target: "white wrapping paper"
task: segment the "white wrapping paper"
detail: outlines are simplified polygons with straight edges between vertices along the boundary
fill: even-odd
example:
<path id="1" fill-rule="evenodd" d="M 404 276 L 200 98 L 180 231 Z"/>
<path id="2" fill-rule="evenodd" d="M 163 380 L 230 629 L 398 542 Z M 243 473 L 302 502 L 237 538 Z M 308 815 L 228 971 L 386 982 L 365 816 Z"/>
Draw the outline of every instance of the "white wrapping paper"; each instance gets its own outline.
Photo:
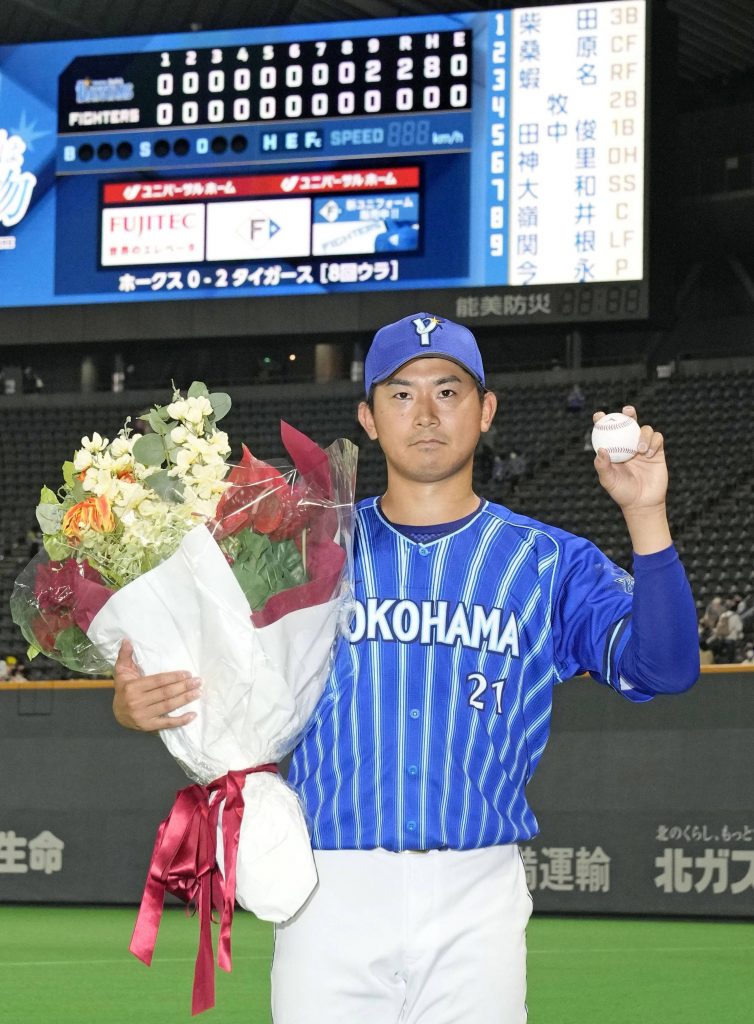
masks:
<path id="1" fill-rule="evenodd" d="M 197 716 L 189 725 L 159 732 L 163 741 L 190 778 L 204 786 L 227 772 L 279 761 L 294 747 L 323 691 L 342 607 L 340 599 L 291 612 L 273 624 L 258 629 L 252 625 L 249 604 L 217 544 L 205 526 L 199 526 L 186 536 L 174 555 L 113 595 L 93 619 L 86 635 L 112 664 L 125 637 L 133 643 L 135 660 L 145 675 L 187 669 L 202 681 L 201 699 L 173 712 L 195 711 Z M 236 898 L 241 905 L 267 921 L 283 922 L 304 904 L 317 881 L 306 823 L 297 796 L 279 776 L 268 773 L 248 775 L 243 792 L 245 804 L 238 853 Z M 223 865 L 222 837 L 218 829 L 218 864 Z"/>

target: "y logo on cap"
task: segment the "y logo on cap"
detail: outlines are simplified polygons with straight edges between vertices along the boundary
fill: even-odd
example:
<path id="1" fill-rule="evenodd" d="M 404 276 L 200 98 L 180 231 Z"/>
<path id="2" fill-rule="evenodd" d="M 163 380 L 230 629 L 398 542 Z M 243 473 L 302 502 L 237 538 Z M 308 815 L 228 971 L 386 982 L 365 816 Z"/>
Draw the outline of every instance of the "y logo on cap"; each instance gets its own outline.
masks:
<path id="1" fill-rule="evenodd" d="M 417 318 L 412 321 L 416 331 L 420 338 L 420 344 L 423 346 L 430 346 L 430 335 L 435 328 L 443 322 L 435 316 L 430 317 Z"/>

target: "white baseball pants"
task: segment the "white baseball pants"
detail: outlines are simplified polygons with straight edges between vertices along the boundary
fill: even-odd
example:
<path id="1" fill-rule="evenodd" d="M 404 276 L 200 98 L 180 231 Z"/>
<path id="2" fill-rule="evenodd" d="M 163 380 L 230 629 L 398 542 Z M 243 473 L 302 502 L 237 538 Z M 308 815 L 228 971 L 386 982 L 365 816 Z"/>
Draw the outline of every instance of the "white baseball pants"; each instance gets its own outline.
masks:
<path id="1" fill-rule="evenodd" d="M 276 927 L 272 977 L 273 1024 L 526 1024 L 526 965 L 525 929 L 533 907 L 517 845 L 508 845 L 469 851 L 432 851 L 425 853 L 392 853 L 381 849 L 364 851 L 314 851 L 320 883 L 308 902 L 292 920 Z"/>

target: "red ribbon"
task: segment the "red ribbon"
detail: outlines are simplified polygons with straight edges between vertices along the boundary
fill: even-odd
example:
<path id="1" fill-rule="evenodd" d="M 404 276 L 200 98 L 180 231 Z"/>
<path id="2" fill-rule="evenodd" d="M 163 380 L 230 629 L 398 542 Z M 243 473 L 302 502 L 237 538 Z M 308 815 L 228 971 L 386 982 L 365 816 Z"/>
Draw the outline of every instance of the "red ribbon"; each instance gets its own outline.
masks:
<path id="1" fill-rule="evenodd" d="M 277 765 L 267 764 L 255 768 L 230 772 L 206 786 L 192 785 L 178 792 L 171 812 L 159 826 L 142 899 L 129 949 L 143 964 L 151 965 L 166 893 L 170 893 L 198 910 L 200 925 L 199 945 L 195 966 L 191 1013 L 195 1015 L 215 1006 L 215 993 L 211 925 L 213 909 L 220 913 L 220 931 L 218 941 L 218 966 L 225 971 L 231 971 L 231 928 L 235 901 L 237 852 L 244 808 L 243 791 L 246 775 L 259 772 L 278 772 Z M 224 853 L 224 878 L 216 859 L 216 839 L 220 805 L 224 799 L 222 830 Z"/>

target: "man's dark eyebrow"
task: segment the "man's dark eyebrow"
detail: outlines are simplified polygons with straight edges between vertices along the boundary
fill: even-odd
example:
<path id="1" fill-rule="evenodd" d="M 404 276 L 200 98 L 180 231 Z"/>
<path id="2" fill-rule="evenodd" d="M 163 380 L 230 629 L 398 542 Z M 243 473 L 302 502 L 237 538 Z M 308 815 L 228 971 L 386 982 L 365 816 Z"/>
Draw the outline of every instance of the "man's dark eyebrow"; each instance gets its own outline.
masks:
<path id="1" fill-rule="evenodd" d="M 461 378 L 454 374 L 438 378 L 432 381 L 433 386 L 439 386 L 446 383 L 461 383 Z M 382 382 L 384 385 L 403 386 L 413 386 L 413 382 L 404 378 L 391 377 Z"/>

